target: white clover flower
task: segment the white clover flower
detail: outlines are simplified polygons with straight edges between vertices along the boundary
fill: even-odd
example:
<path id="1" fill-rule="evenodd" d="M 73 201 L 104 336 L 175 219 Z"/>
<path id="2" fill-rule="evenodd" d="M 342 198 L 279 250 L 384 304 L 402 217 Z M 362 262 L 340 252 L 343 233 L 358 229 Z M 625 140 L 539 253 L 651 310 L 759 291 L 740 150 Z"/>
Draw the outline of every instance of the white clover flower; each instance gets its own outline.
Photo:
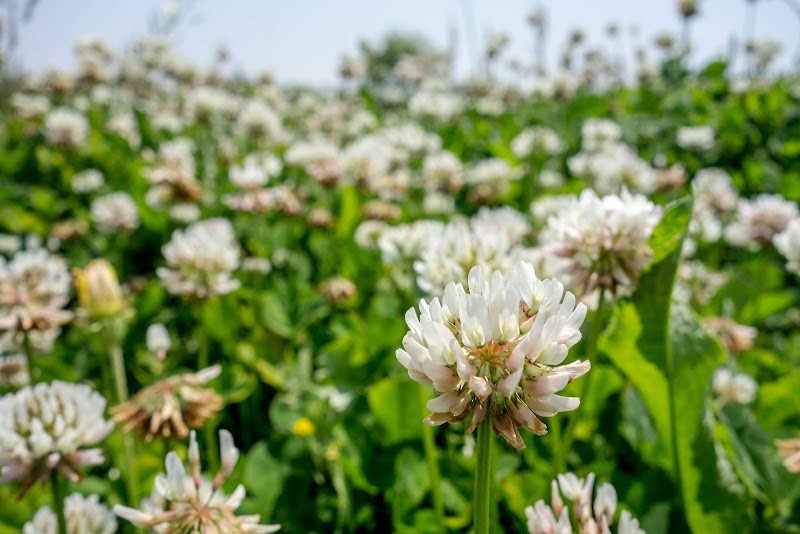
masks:
<path id="1" fill-rule="evenodd" d="M 108 121 L 107 126 L 109 131 L 118 135 L 127 141 L 130 147 L 134 149 L 139 148 L 141 141 L 138 125 L 135 116 L 130 112 L 123 112 L 112 116 Z"/>
<path id="2" fill-rule="evenodd" d="M 437 134 L 425 131 L 420 125 L 414 122 L 404 122 L 404 123 L 386 128 L 380 132 L 382 136 L 399 149 L 412 155 L 437 151 L 441 148 L 442 140 Z"/>
<path id="3" fill-rule="evenodd" d="M 74 192 L 79 193 L 87 193 L 95 191 L 101 188 L 105 184 L 105 179 L 101 171 L 94 169 L 85 169 L 72 176 L 71 183 L 71 187 Z"/>
<path id="4" fill-rule="evenodd" d="M 360 138 L 343 149 L 340 160 L 341 168 L 346 178 L 360 186 L 365 187 L 370 191 L 378 191 L 372 185 L 380 181 L 390 172 L 393 160 L 396 156 L 397 149 L 385 138 L 375 135 L 371 135 Z"/>
<path id="5" fill-rule="evenodd" d="M 465 177 L 465 183 L 472 185 L 486 184 L 503 189 L 507 186 L 509 182 L 519 180 L 523 174 L 521 169 L 512 167 L 504 160 L 497 158 L 491 158 L 480 161 L 467 171 Z"/>
<path id="6" fill-rule="evenodd" d="M 774 237 L 773 242 L 776 248 L 787 260 L 786 268 L 790 271 L 800 275 L 800 217 L 789 223 L 785 230 Z"/>
<path id="7" fill-rule="evenodd" d="M 725 273 L 713 271 L 699 260 L 683 261 L 679 266 L 673 293 L 674 298 L 683 302 L 689 302 L 694 301 L 701 305 L 708 304 L 716 294 L 729 280 L 729 276 Z"/>
<path id="8" fill-rule="evenodd" d="M 190 224 L 198 220 L 201 214 L 200 207 L 196 204 L 188 202 L 180 202 L 173 205 L 169 208 L 169 216 L 171 220 L 184 224 Z"/>
<path id="9" fill-rule="evenodd" d="M 277 532 L 281 525 L 261 525 L 259 515 L 237 516 L 235 512 L 246 496 L 244 486 L 239 485 L 229 497 L 220 490 L 222 484 L 228 478 L 239 458 L 239 450 L 235 447 L 231 433 L 222 429 L 219 433 L 221 464 L 220 470 L 212 481 L 205 479 L 201 473 L 199 448 L 193 430 L 191 434 L 187 458 L 190 472 L 186 468 L 175 452 L 168 453 L 165 461 L 166 473 L 157 476 L 149 499 L 143 501 L 141 510 L 118 505 L 113 508 L 115 514 L 141 528 L 149 528 L 158 533 L 193 532 L 208 531 L 210 523 L 215 526 L 214 532 L 229 534 L 265 534 Z"/>
<path id="10" fill-rule="evenodd" d="M 46 139 L 51 144 L 68 148 L 75 148 L 83 144 L 89 132 L 89 124 L 84 114 L 76 110 L 64 107 L 60 107 L 51 111 L 46 117 L 44 125 Z"/>
<path id="11" fill-rule="evenodd" d="M 0 483 L 21 479 L 23 492 L 38 480 L 46 480 L 53 469 L 73 480 L 79 480 L 79 469 L 83 466 L 101 465 L 105 459 L 100 448 L 85 448 L 101 442 L 113 429 L 113 423 L 104 419 L 106 400 L 87 385 L 55 381 L 51 384 L 40 383 L 33 387 L 28 386 L 17 392 L 0 397 Z"/>
<path id="12" fill-rule="evenodd" d="M 149 182 L 153 185 L 146 196 L 147 203 L 152 207 L 157 208 L 169 203 L 185 201 L 195 202 L 202 196 L 202 189 L 196 177 L 196 167 L 194 157 L 195 146 L 193 141 L 187 138 L 178 138 L 162 143 L 159 147 L 158 154 L 149 157 L 147 161 L 152 161 L 152 165 L 144 169 L 143 173 Z"/>
<path id="13" fill-rule="evenodd" d="M 408 102 L 409 111 L 412 116 L 421 119 L 428 119 L 437 122 L 443 123 L 452 121 L 465 109 L 466 103 L 463 97 L 457 93 L 445 90 L 432 88 L 428 88 L 420 91 L 411 96 Z"/>
<path id="14" fill-rule="evenodd" d="M 724 368 L 719 368 L 714 374 L 712 384 L 713 391 L 720 406 L 727 404 L 737 404 L 744 405 L 752 403 L 757 393 L 758 385 L 754 379 L 745 373 L 733 373 L 730 369 Z"/>
<path id="15" fill-rule="evenodd" d="M 568 159 L 568 167 L 573 174 L 584 177 L 593 181 L 594 188 L 601 194 L 608 194 L 617 193 L 626 188 L 634 192 L 650 193 L 656 189 L 656 174 L 653 168 L 636 154 L 633 148 L 620 143 L 601 144 L 597 151 L 581 152 Z"/>
<path id="16" fill-rule="evenodd" d="M 456 191 L 462 187 L 462 180 L 463 166 L 461 162 L 452 152 L 446 151 L 441 151 L 434 153 L 428 154 L 423 161 L 422 173 L 425 189 L 431 191 Z"/>
<path id="17" fill-rule="evenodd" d="M 455 198 L 449 194 L 437 192 L 428 192 L 423 199 L 423 209 L 425 213 L 433 215 L 449 214 L 455 211 Z"/>
<path id="18" fill-rule="evenodd" d="M 260 100 L 250 100 L 243 106 L 238 118 L 236 126 L 241 135 L 258 139 L 262 142 L 268 144 L 281 144 L 287 140 L 288 134 L 284 129 L 280 115 L 271 107 L 267 103 Z"/>
<path id="19" fill-rule="evenodd" d="M 577 201 L 577 196 L 573 194 L 565 194 L 563 195 L 550 195 L 540 196 L 530 204 L 530 211 L 536 222 L 544 225 L 551 216 L 555 216 L 564 211 L 573 207 Z"/>
<path id="20" fill-rule="evenodd" d="M 577 304 L 574 295 L 565 291 L 561 283 L 554 279 L 538 280 L 531 263 L 521 262 L 506 275 L 476 267 L 469 272 L 468 288 L 452 282 L 447 285 L 442 297 L 420 302 L 419 313 L 412 307 L 405 315 L 410 330 L 403 339 L 403 348 L 396 351 L 397 360 L 408 370 L 410 378 L 424 384 L 431 384 L 439 396 L 429 401 L 427 407 L 432 413 L 424 421 L 431 425 L 462 421 L 472 413 L 471 433 L 488 414 L 495 432 L 517 448 L 526 447 L 517 428 L 521 426 L 538 435 L 545 435 L 547 426 L 536 416 L 549 417 L 578 407 L 580 399 L 555 395 L 570 382 L 588 372 L 591 363 L 579 361 L 558 367 L 566 359 L 569 349 L 581 339 L 580 327 L 586 315 L 586 305 Z"/>
<path id="21" fill-rule="evenodd" d="M 679 147 L 687 150 L 700 151 L 707 151 L 715 147 L 715 132 L 712 126 L 707 126 L 682 127 L 678 129 L 676 136 L 676 142 Z"/>
<path id="22" fill-rule="evenodd" d="M 28 385 L 30 380 L 27 360 L 24 354 L 10 354 L 4 356 L 0 355 L 0 388 L 10 388 L 17 389 Z"/>
<path id="23" fill-rule="evenodd" d="M 14 109 L 15 114 L 26 119 L 41 117 L 45 115 L 50 109 L 50 103 L 48 97 L 41 95 L 30 95 L 23 93 L 14 93 L 11 97 L 11 104 Z"/>
<path id="24" fill-rule="evenodd" d="M 529 534 L 573 534 L 573 530 L 568 507 L 564 505 L 559 493 L 559 487 L 566 498 L 572 502 L 573 507 L 572 514 L 578 527 L 578 532 L 584 534 L 611 534 L 610 527 L 613 523 L 618 503 L 616 491 L 610 483 L 604 483 L 598 487 L 592 505 L 592 492 L 595 476 L 592 472 L 584 480 L 571 473 L 557 475 L 558 483 L 552 482 L 552 497 L 550 507 L 542 500 L 537 501 L 534 506 L 529 506 L 525 509 Z M 617 530 L 617 534 L 645 534 L 639 528 L 639 522 L 626 510 L 622 510 Z"/>
<path id="25" fill-rule="evenodd" d="M 730 176 L 724 170 L 713 168 L 699 170 L 692 183 L 694 192 L 694 200 L 692 217 L 690 221 L 689 231 L 690 235 L 706 243 L 712 243 L 717 241 L 722 237 L 724 224 L 728 222 L 736 209 L 739 199 L 738 194 L 732 185 Z"/>
<path id="26" fill-rule="evenodd" d="M 126 192 L 121 191 L 111 193 L 97 198 L 92 202 L 90 210 L 93 222 L 101 232 L 108 233 L 134 231 L 140 224 L 138 208 L 132 197 Z"/>
<path id="27" fill-rule="evenodd" d="M 534 153 L 552 156 L 561 154 L 565 148 L 560 138 L 556 132 L 549 127 L 535 126 L 523 130 L 515 137 L 511 140 L 511 148 L 516 157 L 520 158 L 524 158 Z"/>
<path id="28" fill-rule="evenodd" d="M 72 319 L 72 314 L 64 309 L 69 300 L 71 277 L 66 263 L 62 258 L 51 256 L 46 249 L 20 250 L 9 263 L 0 256 L 0 331 L 23 332 L 35 330 L 42 331 L 52 330 Z"/>
<path id="29" fill-rule="evenodd" d="M 163 323 L 155 323 L 148 326 L 146 333 L 146 345 L 149 351 L 157 355 L 162 361 L 171 347 L 171 342 L 168 330 Z"/>
<path id="30" fill-rule="evenodd" d="M 800 217 L 800 211 L 795 203 L 786 199 L 778 194 L 762 194 L 751 200 L 741 200 L 738 205 L 735 220 L 725 229 L 725 237 L 728 243 L 734 246 L 757 250 L 761 246 L 771 243 L 775 235 L 785 231 L 791 221 Z"/>
<path id="31" fill-rule="evenodd" d="M 614 145 L 621 139 L 622 133 L 621 127 L 615 122 L 609 119 L 597 118 L 589 118 L 584 121 L 581 127 L 582 148 L 587 151 L 597 151 L 609 145 Z"/>
<path id="32" fill-rule="evenodd" d="M 542 169 L 538 177 L 538 182 L 541 187 L 549 189 L 556 189 L 562 187 L 565 182 L 564 176 L 558 171 L 551 169 Z"/>
<path id="33" fill-rule="evenodd" d="M 567 286 L 580 295 L 590 297 L 596 290 L 604 290 L 612 297 L 629 295 L 633 291 L 641 271 L 654 255 L 647 242 L 661 218 L 663 210 L 641 195 L 633 195 L 624 190 L 621 195 L 609 195 L 599 198 L 591 189 L 583 191 L 574 204 L 548 219 L 547 227 L 540 235 L 543 252 L 565 260 L 563 276 Z"/>
<path id="34" fill-rule="evenodd" d="M 184 230 L 177 230 L 173 232 L 171 240 L 161 249 L 169 267 L 160 267 L 155 271 L 169 292 L 187 297 L 202 298 L 225 294 L 237 289 L 240 285 L 239 281 L 231 278 L 231 274 L 239 265 L 240 250 L 231 222 L 223 218 L 213 218 L 194 223 Z"/>
<path id="35" fill-rule="evenodd" d="M 107 506 L 101 503 L 97 495 L 84 496 L 78 493 L 74 493 L 64 498 L 64 512 L 68 534 L 113 534 L 117 532 L 118 523 L 114 514 Z M 43 506 L 36 513 L 31 521 L 25 523 L 22 534 L 58 534 L 58 528 L 57 517 L 49 506 Z"/>

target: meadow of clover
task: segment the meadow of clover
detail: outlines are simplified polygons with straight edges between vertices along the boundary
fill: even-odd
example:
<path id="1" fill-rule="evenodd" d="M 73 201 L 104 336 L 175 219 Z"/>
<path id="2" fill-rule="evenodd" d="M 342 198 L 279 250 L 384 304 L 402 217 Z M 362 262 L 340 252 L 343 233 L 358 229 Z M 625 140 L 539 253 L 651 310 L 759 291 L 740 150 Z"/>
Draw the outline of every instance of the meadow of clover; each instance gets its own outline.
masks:
<path id="1" fill-rule="evenodd" d="M 800 71 L 770 68 L 779 47 L 773 42 L 749 41 L 733 56 L 696 65 L 686 59 L 695 2 L 683 0 L 684 36 L 658 35 L 624 65 L 609 47 L 623 29 L 610 24 L 606 44 L 598 48 L 579 32 L 549 39 L 563 51 L 555 69 L 535 58 L 507 58 L 502 33 L 487 41 L 481 77 L 451 83 L 448 54 L 401 33 L 357 47 L 340 62 L 341 85 L 328 90 L 283 85 L 267 74 L 252 78 L 230 75 L 225 48 L 209 68 L 181 59 L 164 30 L 118 51 L 95 39 L 76 44 L 77 70 L 2 74 L 0 113 L 0 534 L 229 533 L 660 533 L 800 532 Z M 543 41 L 547 12 L 534 11 L 529 29 Z M 493 75 L 511 61 L 514 80 Z"/>

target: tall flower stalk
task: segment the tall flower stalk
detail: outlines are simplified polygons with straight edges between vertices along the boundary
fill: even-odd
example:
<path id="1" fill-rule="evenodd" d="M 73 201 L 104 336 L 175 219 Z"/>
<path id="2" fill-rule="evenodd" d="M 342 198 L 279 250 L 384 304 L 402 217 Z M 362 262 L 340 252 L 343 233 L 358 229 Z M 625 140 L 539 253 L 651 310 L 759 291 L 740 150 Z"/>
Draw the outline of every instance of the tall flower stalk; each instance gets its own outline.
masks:
<path id="1" fill-rule="evenodd" d="M 488 534 L 490 530 L 492 505 L 493 499 L 494 469 L 493 454 L 494 438 L 491 431 L 491 426 L 487 421 L 478 426 L 478 434 L 476 450 L 476 463 L 474 481 L 473 505 L 474 509 L 474 534 Z"/>
<path id="2" fill-rule="evenodd" d="M 67 534 L 67 525 L 64 507 L 64 493 L 62 483 L 58 475 L 57 471 L 53 470 L 50 475 L 50 482 L 52 494 L 53 508 L 57 520 L 58 534 Z"/>

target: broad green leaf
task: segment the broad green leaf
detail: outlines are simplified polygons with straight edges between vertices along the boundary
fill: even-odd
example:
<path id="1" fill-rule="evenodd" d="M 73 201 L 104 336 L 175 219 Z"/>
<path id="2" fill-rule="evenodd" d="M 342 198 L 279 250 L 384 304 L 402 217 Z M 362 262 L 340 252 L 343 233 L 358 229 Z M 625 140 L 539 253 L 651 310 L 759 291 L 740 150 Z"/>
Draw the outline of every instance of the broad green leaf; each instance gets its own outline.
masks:
<path id="1" fill-rule="evenodd" d="M 391 444 L 408 439 L 418 439 L 421 435 L 421 427 L 423 419 L 427 413 L 423 406 L 423 398 L 420 391 L 421 385 L 405 377 L 389 378 L 379 381 L 369 389 L 368 398 L 370 409 L 384 431 L 377 437 L 387 444 Z"/>
<path id="2" fill-rule="evenodd" d="M 387 498 L 391 504 L 394 521 L 402 521 L 404 517 L 421 503 L 430 488 L 430 481 L 427 466 L 419 454 L 412 449 L 406 447 L 395 457 L 394 468 L 395 480 L 393 485 L 387 493 Z"/>
<path id="3" fill-rule="evenodd" d="M 247 456 L 247 463 L 244 474 L 244 483 L 248 490 L 249 500 L 252 504 L 252 509 L 264 518 L 271 517 L 276 502 L 283 490 L 284 482 L 288 474 L 288 466 L 270 453 L 265 442 L 260 442 L 253 446 Z"/>
<path id="4" fill-rule="evenodd" d="M 259 316 L 264 325 L 277 335 L 287 338 L 291 337 L 294 330 L 285 305 L 279 296 L 273 292 L 264 292 L 259 299 Z"/>

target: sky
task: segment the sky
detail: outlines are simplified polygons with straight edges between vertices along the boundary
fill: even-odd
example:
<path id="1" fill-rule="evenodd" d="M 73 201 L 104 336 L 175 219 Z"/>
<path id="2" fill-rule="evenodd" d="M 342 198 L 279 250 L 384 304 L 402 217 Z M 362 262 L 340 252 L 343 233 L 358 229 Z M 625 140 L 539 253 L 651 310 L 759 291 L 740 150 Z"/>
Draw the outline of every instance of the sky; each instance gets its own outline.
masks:
<path id="1" fill-rule="evenodd" d="M 549 22 L 548 56 L 553 64 L 558 50 L 574 27 L 584 28 L 590 43 L 608 43 L 604 30 L 610 21 L 618 23 L 629 51 L 638 43 L 651 43 L 653 35 L 664 31 L 679 32 L 681 23 L 674 0 L 284 0 L 195 0 L 183 24 L 174 32 L 174 40 L 181 54 L 199 65 L 208 65 L 221 42 L 231 50 L 235 68 L 251 75 L 267 69 L 281 82 L 328 86 L 336 84 L 338 64 L 342 53 L 355 52 L 360 39 L 376 42 L 390 30 L 419 32 L 444 49 L 454 28 L 456 33 L 456 75 L 464 79 L 475 66 L 474 47 L 481 49 L 488 33 L 504 31 L 512 37 L 506 58 L 531 59 L 534 39 L 525 18 L 537 6 L 545 7 Z M 118 49 L 147 34 L 150 17 L 164 8 L 168 0 L 39 0 L 31 20 L 21 25 L 15 60 L 25 71 L 34 72 L 50 67 L 73 68 L 72 52 L 75 41 L 86 36 L 99 37 Z M 787 3 L 797 0 L 758 0 L 755 13 L 748 11 L 748 0 L 700 0 L 701 17 L 691 25 L 695 59 L 718 57 L 729 51 L 732 37 L 741 37 L 747 22 L 757 38 L 779 41 L 784 51 L 779 64 L 789 66 L 800 48 L 800 19 Z M 638 27 L 637 36 L 629 30 Z"/>

